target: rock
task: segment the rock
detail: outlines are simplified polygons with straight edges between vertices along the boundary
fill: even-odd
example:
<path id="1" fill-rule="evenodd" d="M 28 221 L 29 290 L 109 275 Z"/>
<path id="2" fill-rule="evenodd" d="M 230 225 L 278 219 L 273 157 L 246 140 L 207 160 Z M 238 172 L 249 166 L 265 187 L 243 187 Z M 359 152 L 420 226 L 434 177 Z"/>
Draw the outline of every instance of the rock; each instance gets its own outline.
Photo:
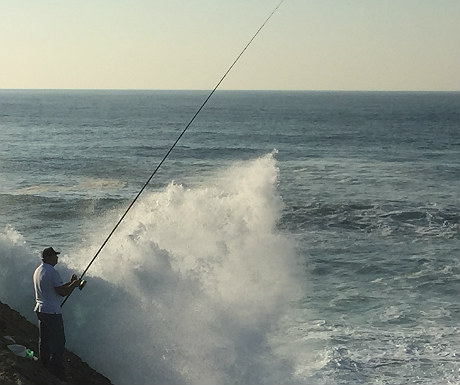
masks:
<path id="1" fill-rule="evenodd" d="M 28 358 L 16 356 L 7 346 L 11 344 L 11 340 L 4 338 L 0 338 L 0 385 L 7 385 L 113 385 L 108 379 L 94 370 L 77 356 L 66 349 L 64 356 L 64 361 L 66 374 L 63 379 L 58 378 L 43 367 L 38 361 Z M 7 305 L 0 302 L 0 329 L 1 337 L 8 336 L 12 337 L 18 345 L 23 345 L 32 350 L 38 355 L 38 327 L 28 321 L 16 311 L 12 309 Z"/>

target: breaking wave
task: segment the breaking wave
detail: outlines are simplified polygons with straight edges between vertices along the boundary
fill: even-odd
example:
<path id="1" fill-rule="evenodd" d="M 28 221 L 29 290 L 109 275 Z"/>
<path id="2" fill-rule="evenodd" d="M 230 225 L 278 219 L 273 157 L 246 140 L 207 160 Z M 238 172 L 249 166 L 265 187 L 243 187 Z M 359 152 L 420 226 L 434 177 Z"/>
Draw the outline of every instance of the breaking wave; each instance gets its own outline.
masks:
<path id="1" fill-rule="evenodd" d="M 88 285 L 83 291 L 74 293 L 64 307 L 68 347 L 117 384 L 171 384 L 288 383 L 294 381 L 293 357 L 280 354 L 270 337 L 280 326 L 279 321 L 301 294 L 301 280 L 294 243 L 287 234 L 276 230 L 283 206 L 277 191 L 278 170 L 272 154 L 255 160 L 235 165 L 200 186 L 189 188 L 171 182 L 164 190 L 144 196 L 134 207 L 87 274 Z M 0 273 L 0 298 L 33 320 L 31 275 L 39 260 L 13 228 L 7 228 L 0 236 L 0 261 L 8 268 Z M 87 239 L 63 256 L 57 268 L 63 277 L 83 270 L 120 214 L 112 210 L 103 218 L 104 226 L 95 223 L 87 229 Z"/>

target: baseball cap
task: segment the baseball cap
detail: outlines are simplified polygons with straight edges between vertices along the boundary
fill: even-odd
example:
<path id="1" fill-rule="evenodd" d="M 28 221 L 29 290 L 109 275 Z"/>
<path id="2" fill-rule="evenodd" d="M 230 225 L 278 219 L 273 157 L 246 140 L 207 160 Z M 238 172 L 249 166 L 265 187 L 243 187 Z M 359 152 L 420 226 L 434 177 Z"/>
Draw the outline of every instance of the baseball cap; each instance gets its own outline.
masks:
<path id="1" fill-rule="evenodd" d="M 56 255 L 60 254 L 60 252 L 55 250 L 51 247 L 46 247 L 42 252 L 42 259 L 45 259 L 53 256 Z"/>

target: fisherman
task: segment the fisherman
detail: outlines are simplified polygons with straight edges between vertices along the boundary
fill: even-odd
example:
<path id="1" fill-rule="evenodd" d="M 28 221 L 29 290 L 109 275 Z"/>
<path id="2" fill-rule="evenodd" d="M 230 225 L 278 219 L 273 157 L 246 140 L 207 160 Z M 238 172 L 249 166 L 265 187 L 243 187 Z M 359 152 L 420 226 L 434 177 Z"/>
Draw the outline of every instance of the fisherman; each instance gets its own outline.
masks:
<path id="1" fill-rule="evenodd" d="M 58 262 L 58 255 L 60 252 L 56 251 L 51 247 L 47 247 L 42 252 L 42 264 L 35 269 L 33 276 L 33 280 L 36 304 L 34 310 L 36 312 L 39 322 L 39 359 L 43 366 L 59 377 L 64 377 L 64 372 L 63 357 L 65 342 L 65 337 L 61 306 L 61 298 L 69 295 L 77 287 L 81 286 L 81 281 L 74 273 L 69 282 L 63 283 L 59 273 L 53 268 Z"/>

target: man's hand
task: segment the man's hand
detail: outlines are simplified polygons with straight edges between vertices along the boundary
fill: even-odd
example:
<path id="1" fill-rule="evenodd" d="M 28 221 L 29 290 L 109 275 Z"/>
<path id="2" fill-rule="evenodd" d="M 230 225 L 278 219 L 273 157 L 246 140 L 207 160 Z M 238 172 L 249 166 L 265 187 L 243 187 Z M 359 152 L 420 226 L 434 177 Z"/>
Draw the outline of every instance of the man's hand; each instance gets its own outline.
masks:
<path id="1" fill-rule="evenodd" d="M 71 280 L 70 281 L 71 285 L 73 288 L 78 287 L 81 285 L 81 281 L 83 281 L 76 276 L 78 275 L 72 274 Z"/>
<path id="2" fill-rule="evenodd" d="M 55 289 L 60 296 L 64 297 L 68 295 L 77 287 L 81 284 L 81 279 L 80 279 L 74 274 L 72 274 L 71 280 L 61 286 L 55 288 Z"/>

